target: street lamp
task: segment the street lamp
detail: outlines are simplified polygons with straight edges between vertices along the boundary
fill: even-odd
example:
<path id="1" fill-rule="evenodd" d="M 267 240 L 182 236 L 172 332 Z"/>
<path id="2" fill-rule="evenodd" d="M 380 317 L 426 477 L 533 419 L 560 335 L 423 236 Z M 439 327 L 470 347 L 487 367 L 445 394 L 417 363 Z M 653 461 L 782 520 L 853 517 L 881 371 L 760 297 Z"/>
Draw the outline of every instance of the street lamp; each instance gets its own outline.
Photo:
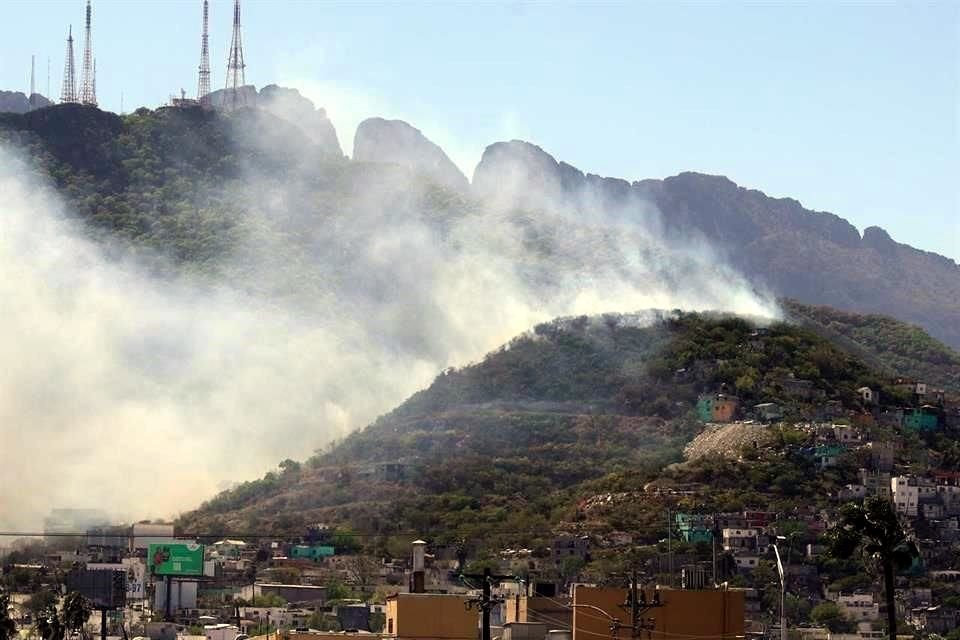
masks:
<path id="1" fill-rule="evenodd" d="M 787 640 L 786 614 L 785 607 L 786 579 L 786 569 L 782 563 L 778 548 L 775 542 L 773 546 L 776 556 L 778 573 L 780 578 L 781 585 L 780 616 L 781 640 Z M 786 537 L 778 535 L 775 540 L 787 541 Z"/>

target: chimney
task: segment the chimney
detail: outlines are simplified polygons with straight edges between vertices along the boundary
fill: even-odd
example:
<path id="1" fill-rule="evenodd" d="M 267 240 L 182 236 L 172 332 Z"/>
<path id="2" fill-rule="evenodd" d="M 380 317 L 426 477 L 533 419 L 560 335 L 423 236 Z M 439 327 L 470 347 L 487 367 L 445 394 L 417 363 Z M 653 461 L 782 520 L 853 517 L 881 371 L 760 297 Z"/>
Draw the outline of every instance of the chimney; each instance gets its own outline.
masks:
<path id="1" fill-rule="evenodd" d="M 413 571 L 411 579 L 410 590 L 411 593 L 425 593 L 425 558 L 426 542 L 422 540 L 415 540 L 412 544 L 412 565 Z"/>

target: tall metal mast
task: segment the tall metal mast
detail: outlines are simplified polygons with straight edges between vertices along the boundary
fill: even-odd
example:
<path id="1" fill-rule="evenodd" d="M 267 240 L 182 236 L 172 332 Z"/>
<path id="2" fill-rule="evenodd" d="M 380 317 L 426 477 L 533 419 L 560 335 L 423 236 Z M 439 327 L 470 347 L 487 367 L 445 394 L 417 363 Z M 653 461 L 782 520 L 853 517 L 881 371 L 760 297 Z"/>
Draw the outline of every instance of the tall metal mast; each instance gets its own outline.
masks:
<path id="1" fill-rule="evenodd" d="M 95 76 L 95 70 L 93 59 L 91 32 L 91 19 L 92 15 L 91 0 L 87 0 L 86 9 L 86 17 L 85 40 L 83 59 L 82 80 L 79 99 L 82 104 L 95 106 L 97 105 Z"/>
<path id="2" fill-rule="evenodd" d="M 28 96 L 28 101 L 31 108 L 35 106 L 35 101 L 34 96 L 36 92 L 35 87 L 35 55 L 31 55 L 31 65 L 30 88 L 30 92 Z"/>
<path id="3" fill-rule="evenodd" d="M 211 105 L 210 90 L 211 81 L 210 74 L 209 53 L 208 30 L 208 0 L 203 0 L 202 23 L 201 52 L 201 57 L 199 69 L 198 91 L 197 98 L 201 105 L 207 107 Z"/>
<path id="4" fill-rule="evenodd" d="M 240 16 L 240 0 L 235 0 L 234 4 L 233 27 L 233 32 L 228 63 L 225 89 L 230 90 L 233 109 L 243 105 L 245 98 L 241 94 L 240 90 L 245 84 L 245 67 L 242 46 Z"/>
<path id="5" fill-rule="evenodd" d="M 74 61 L 74 54 L 72 32 L 72 24 L 68 32 L 65 64 L 62 87 L 61 98 L 61 103 L 73 103 L 77 102 L 76 89 L 76 84 Z"/>

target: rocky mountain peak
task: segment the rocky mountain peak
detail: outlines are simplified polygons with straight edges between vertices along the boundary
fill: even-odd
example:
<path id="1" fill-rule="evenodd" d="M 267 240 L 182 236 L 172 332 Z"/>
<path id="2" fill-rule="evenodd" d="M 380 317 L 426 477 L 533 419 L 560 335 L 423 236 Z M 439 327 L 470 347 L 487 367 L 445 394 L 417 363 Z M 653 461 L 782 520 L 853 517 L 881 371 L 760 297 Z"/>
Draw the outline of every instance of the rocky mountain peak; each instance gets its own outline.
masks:
<path id="1" fill-rule="evenodd" d="M 464 192 L 468 187 L 467 179 L 441 148 L 426 137 L 420 130 L 401 120 L 389 120 L 381 118 L 368 118 L 359 124 L 354 140 L 353 159 L 357 161 L 395 163 L 424 174 L 446 187 Z"/>

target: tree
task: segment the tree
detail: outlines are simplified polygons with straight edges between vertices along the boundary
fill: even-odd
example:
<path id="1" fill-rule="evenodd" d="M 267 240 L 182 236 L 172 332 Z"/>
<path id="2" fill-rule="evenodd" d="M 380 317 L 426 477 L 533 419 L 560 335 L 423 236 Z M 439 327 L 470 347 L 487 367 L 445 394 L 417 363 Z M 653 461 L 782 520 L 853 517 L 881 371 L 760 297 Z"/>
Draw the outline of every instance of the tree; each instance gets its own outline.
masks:
<path id="1" fill-rule="evenodd" d="M 846 631 L 850 626 L 846 617 L 835 602 L 823 602 L 813 608 L 810 615 L 812 621 L 818 624 L 826 627 L 832 632 L 839 632 Z"/>
<path id="2" fill-rule="evenodd" d="M 370 585 L 379 574 L 379 564 L 375 559 L 369 556 L 359 554 L 348 557 L 345 566 L 348 583 L 359 588 L 362 596 L 366 594 L 368 585 Z"/>
<path id="3" fill-rule="evenodd" d="M 841 508 L 839 522 L 828 532 L 828 545 L 831 555 L 844 559 L 850 558 L 858 551 L 863 555 L 879 563 L 883 572 L 888 620 L 888 636 L 890 640 L 896 640 L 897 627 L 894 578 L 897 570 L 906 570 L 919 555 L 915 544 L 908 539 L 891 502 L 883 498 L 873 496 L 862 504 L 850 503 Z"/>
<path id="4" fill-rule="evenodd" d="M 51 608 L 55 608 L 57 601 L 57 597 L 55 593 L 47 588 L 32 595 L 23 605 L 32 615 L 37 616 Z"/>
<path id="5" fill-rule="evenodd" d="M 0 640 L 11 640 L 16 634 L 16 624 L 9 614 L 10 601 L 9 594 L 0 591 Z"/>
<path id="6" fill-rule="evenodd" d="M 38 614 L 36 618 L 36 628 L 43 640 L 64 640 L 65 633 L 65 629 L 61 620 L 55 607 L 51 606 Z"/>
<path id="7" fill-rule="evenodd" d="M 81 632 L 89 619 L 92 609 L 91 603 L 79 593 L 75 592 L 70 592 L 64 599 L 62 611 L 63 627 L 67 630 L 73 632 Z"/>

